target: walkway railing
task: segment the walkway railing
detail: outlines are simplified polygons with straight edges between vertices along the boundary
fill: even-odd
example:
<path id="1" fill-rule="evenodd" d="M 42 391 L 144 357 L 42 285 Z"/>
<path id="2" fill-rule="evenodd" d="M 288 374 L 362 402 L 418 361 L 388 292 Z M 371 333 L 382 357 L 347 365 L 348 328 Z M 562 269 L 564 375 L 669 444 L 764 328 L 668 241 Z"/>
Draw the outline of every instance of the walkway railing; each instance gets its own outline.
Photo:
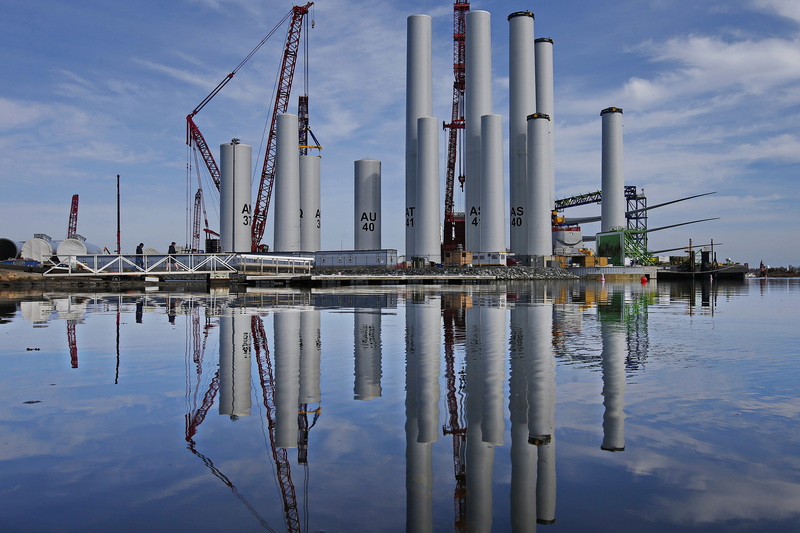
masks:
<path id="1" fill-rule="evenodd" d="M 313 264 L 313 259 L 284 256 L 267 256 L 255 254 L 244 254 L 224 253 L 222 254 L 206 254 L 106 255 L 89 255 L 69 256 L 63 261 L 45 263 L 49 268 L 43 275 L 48 276 L 104 276 L 183 275 L 225 273 L 244 273 L 265 275 L 281 273 L 309 273 Z"/>
<path id="2" fill-rule="evenodd" d="M 281 256 L 266 256 L 255 254 L 239 254 L 239 271 L 250 276 L 255 275 L 298 274 L 310 274 L 312 268 L 315 260 L 311 257 Z"/>

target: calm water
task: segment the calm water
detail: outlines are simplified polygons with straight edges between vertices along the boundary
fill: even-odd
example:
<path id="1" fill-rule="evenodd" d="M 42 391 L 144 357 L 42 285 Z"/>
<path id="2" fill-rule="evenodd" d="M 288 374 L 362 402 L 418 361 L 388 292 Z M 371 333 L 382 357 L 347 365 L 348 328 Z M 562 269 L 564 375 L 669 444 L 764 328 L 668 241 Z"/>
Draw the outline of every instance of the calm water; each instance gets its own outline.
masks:
<path id="1" fill-rule="evenodd" d="M 106 294 L 0 294 L 0 531 L 325 531 L 329 532 L 432 531 L 800 531 L 800 356 L 797 307 L 800 280 L 772 280 L 730 285 L 551 283 L 467 287 L 395 287 L 301 291 L 278 289 L 244 295 L 172 293 Z"/>

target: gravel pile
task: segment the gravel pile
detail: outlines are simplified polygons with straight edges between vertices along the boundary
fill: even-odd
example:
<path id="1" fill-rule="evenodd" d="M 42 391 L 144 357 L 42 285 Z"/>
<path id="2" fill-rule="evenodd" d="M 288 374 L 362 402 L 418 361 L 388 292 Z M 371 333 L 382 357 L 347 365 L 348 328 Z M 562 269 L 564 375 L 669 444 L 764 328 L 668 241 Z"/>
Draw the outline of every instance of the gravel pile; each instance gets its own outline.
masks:
<path id="1" fill-rule="evenodd" d="M 456 267 L 428 268 L 369 268 L 347 269 L 319 269 L 314 274 L 335 274 L 340 272 L 347 275 L 405 276 L 492 276 L 500 280 L 538 280 L 561 279 L 578 279 L 575 275 L 567 270 L 559 268 L 515 266 L 507 267 L 487 267 L 462 268 Z"/>

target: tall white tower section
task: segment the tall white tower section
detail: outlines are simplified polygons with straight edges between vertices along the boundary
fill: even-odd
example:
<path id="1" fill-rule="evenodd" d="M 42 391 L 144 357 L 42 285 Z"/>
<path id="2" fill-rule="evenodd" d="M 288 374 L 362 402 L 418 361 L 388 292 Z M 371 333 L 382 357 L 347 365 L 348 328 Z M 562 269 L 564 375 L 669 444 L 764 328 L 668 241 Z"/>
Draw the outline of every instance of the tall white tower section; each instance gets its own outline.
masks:
<path id="1" fill-rule="evenodd" d="M 480 239 L 481 207 L 481 117 L 491 113 L 492 98 L 491 83 L 491 16 L 487 11 L 475 10 L 466 14 L 465 69 L 465 187 L 465 245 L 468 250 L 479 251 L 483 250 Z"/>
<path id="2" fill-rule="evenodd" d="M 415 257 L 424 257 L 427 262 L 441 263 L 440 226 L 441 222 L 439 178 L 439 154 L 438 141 L 439 121 L 432 117 L 420 117 L 418 121 L 418 141 L 416 203 L 417 209 L 415 242 L 416 246 Z"/>
<path id="3" fill-rule="evenodd" d="M 535 72 L 536 94 L 536 112 L 545 114 L 550 117 L 550 136 L 549 159 L 550 175 L 549 179 L 550 201 L 550 210 L 555 204 L 555 166 L 554 129 L 555 124 L 554 105 L 553 43 L 553 38 L 537 38 L 535 42 Z"/>
<path id="4" fill-rule="evenodd" d="M 613 228 L 626 227 L 625 210 L 623 157 L 622 120 L 622 108 L 610 107 L 601 111 L 602 127 L 602 172 L 601 185 L 602 191 L 601 214 L 601 232 L 607 232 Z"/>
<path id="5" fill-rule="evenodd" d="M 534 44 L 534 14 L 529 11 L 520 11 L 508 15 L 510 30 L 509 65 L 509 132 L 510 230 L 510 242 L 511 252 L 520 255 L 528 255 L 527 239 L 529 208 L 527 204 L 527 116 L 536 112 L 536 102 Z"/>
<path id="6" fill-rule="evenodd" d="M 480 193 L 481 197 L 480 252 L 495 253 L 502 253 L 506 251 L 505 239 L 504 182 L 502 123 L 502 116 L 495 114 L 488 114 L 481 117 L 481 184 Z"/>
<path id="7" fill-rule="evenodd" d="M 407 22 L 406 97 L 406 179 L 405 215 L 406 221 L 405 244 L 406 259 L 408 260 L 417 255 L 416 243 L 417 209 L 417 155 L 418 143 L 417 120 L 421 117 L 428 117 L 432 115 L 432 82 L 431 17 L 427 15 L 416 14 L 408 17 Z"/>
<path id="8" fill-rule="evenodd" d="M 232 142 L 220 145 L 220 165 L 221 169 L 220 200 L 220 244 L 223 252 L 250 252 L 252 247 L 251 227 L 252 223 L 251 190 L 250 183 L 252 147 L 238 142 L 235 138 Z"/>
<path id="9" fill-rule="evenodd" d="M 275 251 L 284 252 L 301 251 L 300 210 L 300 187 L 298 117 L 293 114 L 281 114 L 277 116 L 276 133 L 275 210 L 274 230 L 275 234 L 274 245 Z"/>
<path id="10" fill-rule="evenodd" d="M 551 130 L 549 116 L 542 113 L 532 113 L 527 119 L 528 163 L 527 161 L 528 182 L 527 201 L 530 208 L 528 234 L 528 254 L 532 256 L 551 256 L 553 251 L 552 238 L 551 210 L 553 206 L 550 199 L 550 161 L 549 154 Z"/>
<path id="11" fill-rule="evenodd" d="M 300 205 L 301 251 L 314 252 L 321 250 L 321 219 L 320 170 L 321 156 L 304 154 L 299 156 L 300 190 Z"/>

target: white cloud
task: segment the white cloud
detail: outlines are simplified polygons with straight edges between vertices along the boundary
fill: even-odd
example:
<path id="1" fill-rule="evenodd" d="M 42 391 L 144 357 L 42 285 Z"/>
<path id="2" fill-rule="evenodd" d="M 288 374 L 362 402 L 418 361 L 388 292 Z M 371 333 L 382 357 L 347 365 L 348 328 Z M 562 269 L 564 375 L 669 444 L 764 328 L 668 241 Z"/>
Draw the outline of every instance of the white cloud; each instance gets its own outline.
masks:
<path id="1" fill-rule="evenodd" d="M 28 128 L 40 124 L 53 116 L 54 111 L 52 106 L 35 102 L 16 101 L 0 97 L 0 115 L 3 119 L 0 123 L 0 131 L 16 131 L 22 128 Z"/>
<path id="2" fill-rule="evenodd" d="M 753 5 L 759 8 L 774 12 L 782 16 L 790 19 L 796 22 L 800 23 L 800 4 L 795 0 L 753 0 Z"/>

